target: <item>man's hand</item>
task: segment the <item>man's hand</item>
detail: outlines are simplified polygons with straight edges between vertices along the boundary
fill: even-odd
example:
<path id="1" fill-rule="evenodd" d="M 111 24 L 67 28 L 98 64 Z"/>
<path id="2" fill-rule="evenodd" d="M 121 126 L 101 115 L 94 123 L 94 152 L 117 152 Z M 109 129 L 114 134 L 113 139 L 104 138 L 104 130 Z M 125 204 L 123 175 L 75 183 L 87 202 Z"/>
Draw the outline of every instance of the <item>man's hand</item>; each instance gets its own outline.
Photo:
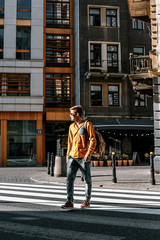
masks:
<path id="1" fill-rule="evenodd" d="M 89 156 L 86 154 L 84 158 L 85 162 L 89 162 L 90 160 L 90 156 Z"/>

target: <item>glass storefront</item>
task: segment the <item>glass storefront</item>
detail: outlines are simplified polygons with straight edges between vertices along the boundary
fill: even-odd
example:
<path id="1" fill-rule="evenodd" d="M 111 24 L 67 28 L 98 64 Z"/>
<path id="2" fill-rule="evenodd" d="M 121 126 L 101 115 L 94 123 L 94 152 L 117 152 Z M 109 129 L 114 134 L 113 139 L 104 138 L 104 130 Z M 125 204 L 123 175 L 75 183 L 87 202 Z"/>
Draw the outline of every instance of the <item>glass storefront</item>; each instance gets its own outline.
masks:
<path id="1" fill-rule="evenodd" d="M 71 123 L 71 122 L 56 122 L 52 123 L 46 123 L 45 129 L 46 137 L 45 136 L 46 142 L 46 157 L 48 152 L 52 153 L 52 151 L 54 155 L 62 156 L 66 156 L 68 139 L 68 133 L 69 127 Z"/>
<path id="2" fill-rule="evenodd" d="M 26 121 L 9 120 L 11 121 L 7 121 L 7 166 L 11 166 L 24 165 L 26 166 L 31 165 L 36 165 L 36 121 L 32 121 L 24 120 Z"/>

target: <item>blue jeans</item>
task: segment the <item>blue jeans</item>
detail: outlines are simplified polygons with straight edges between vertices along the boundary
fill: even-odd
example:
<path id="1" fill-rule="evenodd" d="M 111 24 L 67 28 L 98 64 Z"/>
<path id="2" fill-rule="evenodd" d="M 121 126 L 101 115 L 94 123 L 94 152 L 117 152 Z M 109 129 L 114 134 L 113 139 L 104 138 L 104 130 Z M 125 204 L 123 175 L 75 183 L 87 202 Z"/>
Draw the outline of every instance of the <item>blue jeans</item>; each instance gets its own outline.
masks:
<path id="1" fill-rule="evenodd" d="M 81 172 L 85 182 L 85 193 L 86 201 L 90 201 L 91 197 L 92 182 L 91 177 L 91 173 L 90 169 L 91 163 L 89 162 L 85 162 L 84 159 L 75 159 L 69 156 L 67 167 L 67 184 L 66 182 L 67 188 L 67 201 L 72 202 L 74 202 L 73 201 L 74 183 L 78 169 L 80 169 Z"/>

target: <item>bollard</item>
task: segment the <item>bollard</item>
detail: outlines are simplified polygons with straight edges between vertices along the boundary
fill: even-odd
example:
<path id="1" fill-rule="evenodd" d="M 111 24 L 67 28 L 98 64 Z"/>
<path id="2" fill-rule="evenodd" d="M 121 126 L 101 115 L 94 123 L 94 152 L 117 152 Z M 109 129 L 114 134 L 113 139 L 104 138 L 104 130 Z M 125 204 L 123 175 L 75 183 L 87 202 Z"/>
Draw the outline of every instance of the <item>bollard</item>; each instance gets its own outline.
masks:
<path id="1" fill-rule="evenodd" d="M 55 156 L 55 160 L 54 175 L 56 177 L 65 177 L 66 175 L 67 170 L 66 167 L 66 158 L 65 156 L 61 157 L 63 156 Z"/>
<path id="2" fill-rule="evenodd" d="M 47 155 L 47 162 L 48 170 L 48 174 L 50 174 L 50 152 L 48 152 Z"/>
<path id="3" fill-rule="evenodd" d="M 150 166 L 151 170 L 150 168 L 151 174 L 151 184 L 154 185 L 155 185 L 155 181 L 154 170 L 154 165 L 153 156 L 153 152 L 150 152 Z"/>
<path id="4" fill-rule="evenodd" d="M 112 164 L 113 176 L 112 181 L 113 183 L 117 183 L 116 172 L 115 159 L 115 152 L 112 152 Z"/>
<path id="5" fill-rule="evenodd" d="M 55 154 L 51 153 L 51 176 L 54 176 L 54 155 Z"/>

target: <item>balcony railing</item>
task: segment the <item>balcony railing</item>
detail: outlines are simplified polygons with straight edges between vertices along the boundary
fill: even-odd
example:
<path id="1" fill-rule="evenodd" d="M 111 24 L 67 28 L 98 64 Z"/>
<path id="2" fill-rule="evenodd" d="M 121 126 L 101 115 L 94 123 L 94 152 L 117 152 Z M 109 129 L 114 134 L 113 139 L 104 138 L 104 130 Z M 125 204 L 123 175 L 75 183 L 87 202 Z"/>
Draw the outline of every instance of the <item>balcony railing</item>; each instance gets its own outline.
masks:
<path id="1" fill-rule="evenodd" d="M 152 68 L 152 61 L 150 57 L 148 56 L 140 56 L 136 57 L 130 56 L 130 72 L 131 74 L 142 73 L 149 73 L 149 72 Z"/>

